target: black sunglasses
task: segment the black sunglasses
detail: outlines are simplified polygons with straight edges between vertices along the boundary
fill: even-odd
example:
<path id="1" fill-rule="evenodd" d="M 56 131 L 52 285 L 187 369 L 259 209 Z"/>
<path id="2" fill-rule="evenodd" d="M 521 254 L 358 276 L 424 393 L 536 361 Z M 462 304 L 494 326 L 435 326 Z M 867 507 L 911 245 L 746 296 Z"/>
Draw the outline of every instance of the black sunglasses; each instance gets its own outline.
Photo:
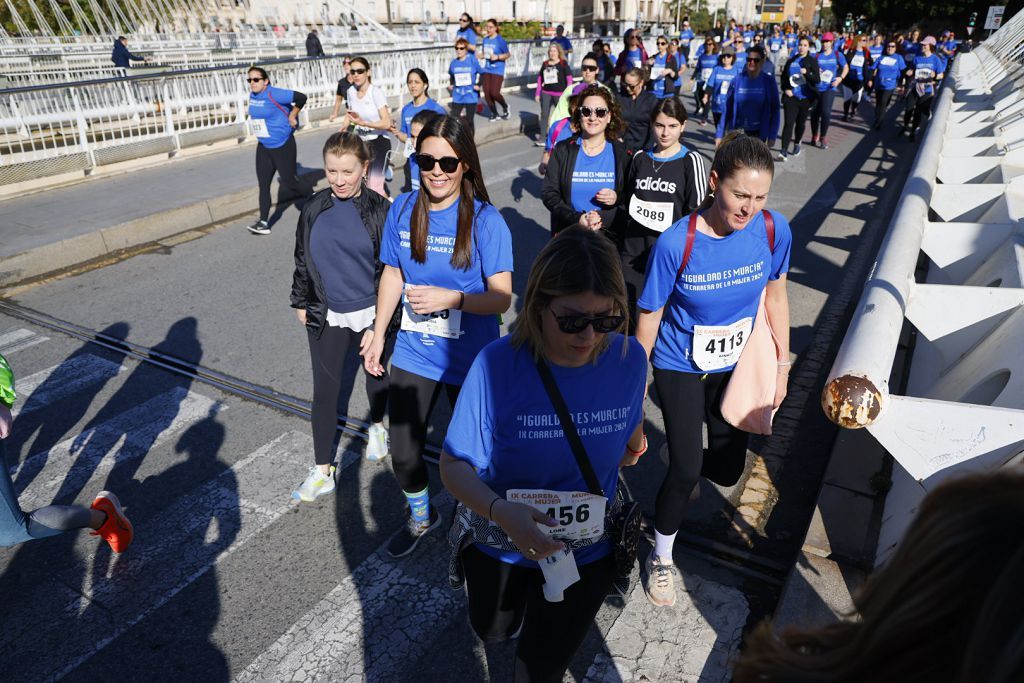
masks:
<path id="1" fill-rule="evenodd" d="M 361 75 L 366 73 L 368 69 L 364 68 L 354 68 L 349 71 L 350 75 Z"/>
<path id="2" fill-rule="evenodd" d="M 551 310 L 560 331 L 567 334 L 577 334 L 585 330 L 587 326 L 592 326 L 596 334 L 607 334 L 620 328 L 625 319 L 625 315 L 608 315 L 598 316 L 576 315 L 566 315 L 560 316 Z"/>
<path id="3" fill-rule="evenodd" d="M 746 61 L 748 62 L 759 63 L 762 61 L 760 58 L 752 57 L 748 57 Z"/>
<path id="4" fill-rule="evenodd" d="M 420 153 L 416 153 L 415 158 L 416 162 L 422 172 L 428 172 L 433 170 L 435 164 L 439 164 L 441 169 L 445 173 L 453 173 L 459 168 L 460 160 L 456 157 L 447 156 L 438 159 L 428 154 Z"/>
<path id="5" fill-rule="evenodd" d="M 264 79 L 260 77 L 258 78 L 248 78 L 246 79 L 248 83 L 255 83 L 260 82 L 264 80 Z"/>
<path id="6" fill-rule="evenodd" d="M 467 47 L 463 46 L 458 46 L 454 48 L 456 52 L 457 51 L 466 51 L 467 49 Z"/>
<path id="7" fill-rule="evenodd" d="M 581 69 L 584 71 L 598 71 L 598 66 L 594 65 L 582 65 Z"/>
<path id="8" fill-rule="evenodd" d="M 668 43 L 664 41 L 657 41 L 656 44 L 662 46 L 667 45 Z"/>
<path id="9" fill-rule="evenodd" d="M 581 114 L 585 119 L 595 115 L 598 118 L 603 118 L 608 115 L 609 111 L 607 108 L 601 107 L 593 108 L 585 106 L 581 106 L 580 109 Z"/>

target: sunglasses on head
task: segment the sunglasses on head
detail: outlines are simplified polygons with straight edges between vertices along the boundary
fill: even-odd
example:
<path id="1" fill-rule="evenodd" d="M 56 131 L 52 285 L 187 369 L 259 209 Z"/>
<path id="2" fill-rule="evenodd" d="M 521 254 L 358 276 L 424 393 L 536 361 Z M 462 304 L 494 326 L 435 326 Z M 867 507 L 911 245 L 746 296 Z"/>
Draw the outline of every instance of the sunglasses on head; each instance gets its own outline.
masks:
<path id="1" fill-rule="evenodd" d="M 596 71 L 598 70 L 598 66 L 594 65 L 586 65 L 586 64 L 581 67 L 583 71 Z"/>
<path id="2" fill-rule="evenodd" d="M 456 157 L 447 156 L 438 159 L 428 154 L 418 153 L 415 156 L 416 162 L 422 172 L 428 172 L 434 169 L 435 164 L 439 164 L 441 169 L 445 173 L 453 173 L 459 168 L 460 160 Z"/>
<path id="3" fill-rule="evenodd" d="M 364 68 L 352 68 L 349 73 L 354 76 L 357 75 L 361 75 L 366 73 L 368 69 Z"/>
<path id="4" fill-rule="evenodd" d="M 564 315 L 560 316 L 552 310 L 552 314 L 560 331 L 567 334 L 577 334 L 585 330 L 587 326 L 592 326 L 596 334 L 607 334 L 620 328 L 625 319 L 625 315 L 608 315 L 598 316 L 576 315 Z"/>
<path id="5" fill-rule="evenodd" d="M 248 83 L 255 83 L 260 82 L 264 80 L 261 76 L 256 78 L 248 78 L 246 79 Z"/>
<path id="6" fill-rule="evenodd" d="M 595 115 L 598 118 L 603 118 L 608 115 L 609 111 L 607 108 L 601 107 L 593 108 L 586 106 L 580 106 L 580 112 L 585 119 Z"/>

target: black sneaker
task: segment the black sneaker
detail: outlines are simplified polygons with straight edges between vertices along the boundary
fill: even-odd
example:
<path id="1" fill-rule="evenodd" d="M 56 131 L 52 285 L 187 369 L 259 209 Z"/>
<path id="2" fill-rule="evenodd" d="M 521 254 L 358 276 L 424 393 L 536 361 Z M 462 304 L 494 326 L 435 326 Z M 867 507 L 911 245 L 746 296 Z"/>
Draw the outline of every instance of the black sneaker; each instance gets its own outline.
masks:
<path id="1" fill-rule="evenodd" d="M 412 553 L 419 541 L 423 536 L 441 525 L 441 519 L 436 509 L 431 505 L 429 521 L 421 523 L 414 521 L 410 514 L 406 522 L 406 526 L 392 537 L 388 543 L 387 552 L 393 558 L 398 558 Z"/>
<path id="2" fill-rule="evenodd" d="M 510 116 L 510 110 L 506 110 L 500 116 L 502 120 L 509 120 Z"/>
<path id="3" fill-rule="evenodd" d="M 251 225 L 249 225 L 247 229 L 254 234 L 263 235 L 269 235 L 271 232 L 271 228 L 266 220 L 259 220 Z"/>
<path id="4" fill-rule="evenodd" d="M 498 120 L 498 116 L 491 114 L 488 119 L 489 122 L 495 122 Z"/>

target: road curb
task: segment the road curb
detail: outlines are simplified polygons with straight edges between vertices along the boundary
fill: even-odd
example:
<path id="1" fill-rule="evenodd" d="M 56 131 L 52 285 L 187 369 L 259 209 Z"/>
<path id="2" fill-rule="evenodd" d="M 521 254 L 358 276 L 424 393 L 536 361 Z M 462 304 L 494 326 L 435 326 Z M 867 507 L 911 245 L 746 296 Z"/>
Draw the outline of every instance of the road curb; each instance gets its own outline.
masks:
<path id="1" fill-rule="evenodd" d="M 50 276 L 64 270 L 106 257 L 114 257 L 126 250 L 132 249 L 183 233 L 241 217 L 254 212 L 258 201 L 258 190 L 254 182 L 252 187 L 182 206 L 158 212 L 122 223 L 4 257 L 0 257 L 0 288 L 7 288 Z M 483 145 L 523 134 L 530 130 L 531 118 L 511 120 L 492 123 L 482 120 L 477 124 L 475 139 L 478 147 Z M 318 177 L 314 187 L 321 188 L 325 185 L 319 171 L 300 175 L 305 181 Z M 404 166 L 405 159 L 400 152 L 394 155 L 397 167 Z M 275 179 L 272 191 L 276 197 L 278 183 Z"/>

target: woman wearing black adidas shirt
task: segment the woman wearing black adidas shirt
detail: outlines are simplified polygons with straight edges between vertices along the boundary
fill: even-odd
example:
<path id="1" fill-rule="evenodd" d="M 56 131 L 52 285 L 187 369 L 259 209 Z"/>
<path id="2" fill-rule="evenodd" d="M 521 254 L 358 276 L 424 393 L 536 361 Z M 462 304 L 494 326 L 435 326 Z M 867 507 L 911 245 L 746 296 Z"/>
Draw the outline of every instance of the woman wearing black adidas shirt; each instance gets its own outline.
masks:
<path id="1" fill-rule="evenodd" d="M 631 317 L 635 323 L 635 304 L 643 285 L 650 251 L 660 234 L 673 224 L 696 209 L 706 196 L 708 182 L 706 161 L 697 151 L 687 149 L 681 142 L 687 116 L 683 102 L 673 97 L 658 102 L 651 115 L 651 133 L 655 143 L 653 149 L 638 151 L 631 159 L 625 186 L 627 192 L 624 203 L 628 215 L 622 247 L 622 257 Z"/>

